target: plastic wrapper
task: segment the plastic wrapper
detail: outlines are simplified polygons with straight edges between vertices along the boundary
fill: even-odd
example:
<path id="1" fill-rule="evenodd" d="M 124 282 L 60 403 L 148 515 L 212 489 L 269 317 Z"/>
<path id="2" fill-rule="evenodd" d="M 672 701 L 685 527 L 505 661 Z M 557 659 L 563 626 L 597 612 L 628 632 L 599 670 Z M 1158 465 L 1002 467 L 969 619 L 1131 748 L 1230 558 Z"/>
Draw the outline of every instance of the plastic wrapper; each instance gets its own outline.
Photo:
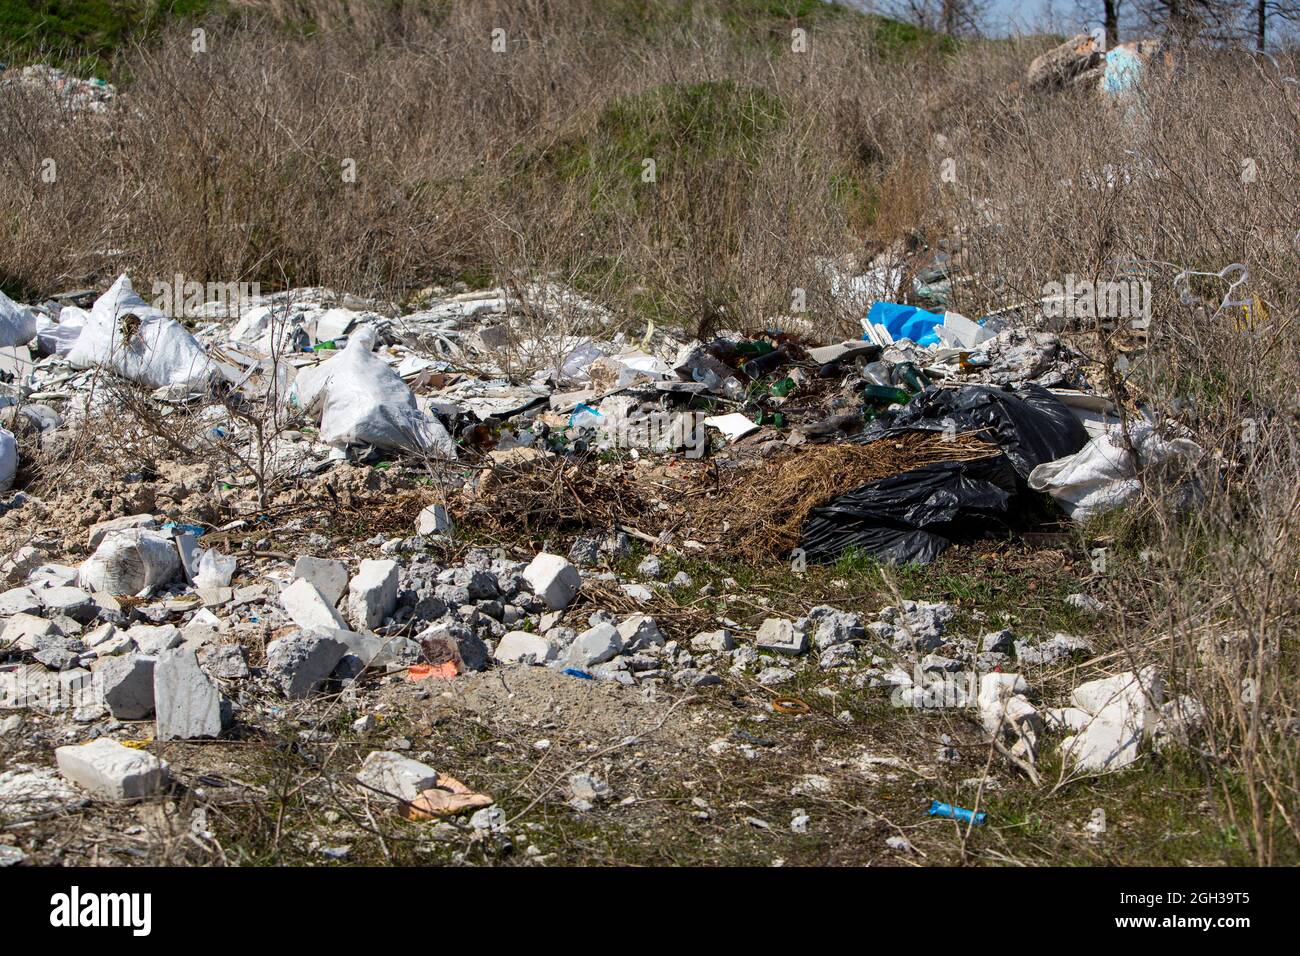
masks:
<path id="1" fill-rule="evenodd" d="M 349 445 L 369 445 L 386 450 L 403 451 L 451 459 L 457 458 L 455 446 L 443 425 L 421 412 L 410 389 L 388 365 L 370 351 L 375 337 L 374 329 L 364 328 L 351 337 L 343 352 L 314 368 L 300 373 L 289 393 L 290 401 L 310 414 L 320 414 L 321 440 L 337 447 Z"/>
<path id="2" fill-rule="evenodd" d="M 0 347 L 10 347 L 26 345 L 36 336 L 36 317 L 31 310 L 13 301 L 0 291 Z"/>

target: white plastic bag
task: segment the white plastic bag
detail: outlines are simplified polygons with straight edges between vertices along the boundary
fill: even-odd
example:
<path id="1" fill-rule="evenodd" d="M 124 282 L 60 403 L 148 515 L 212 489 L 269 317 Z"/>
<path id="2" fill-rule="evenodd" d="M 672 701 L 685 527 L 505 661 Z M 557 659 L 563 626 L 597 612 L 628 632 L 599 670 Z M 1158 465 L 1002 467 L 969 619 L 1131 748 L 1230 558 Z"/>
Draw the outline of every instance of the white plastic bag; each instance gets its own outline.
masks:
<path id="1" fill-rule="evenodd" d="M 79 337 L 90 313 L 83 309 L 70 306 L 61 309 L 57 322 L 43 315 L 37 317 L 36 341 L 38 349 L 42 354 L 66 357 L 74 346 Z"/>
<path id="2" fill-rule="evenodd" d="M 12 486 L 17 470 L 19 458 L 15 436 L 5 428 L 0 427 L 0 492 L 8 491 Z"/>
<path id="3" fill-rule="evenodd" d="M 213 589 L 229 586 L 235 572 L 237 563 L 234 557 L 223 555 L 213 549 L 205 551 L 200 559 L 194 585 L 200 589 Z"/>
<path id="4" fill-rule="evenodd" d="M 36 317 L 31 310 L 16 303 L 0 290 L 0 348 L 19 346 L 28 344 L 36 335 Z"/>
<path id="5" fill-rule="evenodd" d="M 167 535 L 144 529 L 127 529 L 107 534 L 94 553 L 79 566 L 78 581 L 83 588 L 112 595 L 134 595 L 172 580 L 180 572 L 180 561 L 174 540 Z"/>
<path id="6" fill-rule="evenodd" d="M 388 450 L 399 450 L 451 459 L 456 457 L 456 447 L 442 424 L 420 412 L 411 390 L 388 365 L 370 351 L 376 334 L 372 328 L 364 328 L 352 336 L 342 352 L 313 369 L 300 373 L 290 391 L 290 401 L 309 413 L 320 415 L 321 440 L 336 447 L 365 444 Z"/>
<path id="7" fill-rule="evenodd" d="M 1129 433 L 1138 460 L 1128 451 L 1120 425 L 1110 426 L 1104 435 L 1093 439 L 1075 454 L 1036 466 L 1030 474 L 1028 484 L 1032 489 L 1050 494 L 1076 522 L 1085 522 L 1097 514 L 1122 506 L 1140 491 L 1139 470 L 1180 458 L 1190 459 L 1202 453 L 1199 446 L 1185 438 L 1166 440 L 1157 435 L 1151 423 L 1141 421 L 1129 424 Z"/>
<path id="8" fill-rule="evenodd" d="M 128 277 L 124 274 L 95 303 L 75 344 L 67 355 L 69 363 L 78 368 L 106 367 L 127 379 L 156 389 L 165 387 L 204 388 L 217 370 L 199 344 L 182 325 L 148 304 L 134 292 Z"/>

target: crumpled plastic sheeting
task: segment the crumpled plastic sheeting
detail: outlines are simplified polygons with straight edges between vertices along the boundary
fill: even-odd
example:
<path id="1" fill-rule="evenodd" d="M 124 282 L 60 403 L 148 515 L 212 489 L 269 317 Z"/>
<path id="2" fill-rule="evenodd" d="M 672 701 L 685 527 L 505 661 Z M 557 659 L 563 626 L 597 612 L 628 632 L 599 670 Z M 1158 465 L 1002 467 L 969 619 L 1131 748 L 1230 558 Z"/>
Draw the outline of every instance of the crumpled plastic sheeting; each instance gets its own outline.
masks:
<path id="1" fill-rule="evenodd" d="M 36 342 L 38 351 L 44 355 L 54 355 L 64 359 L 75 346 L 90 313 L 83 309 L 68 305 L 60 310 L 57 321 L 43 315 L 37 317 Z"/>
<path id="2" fill-rule="evenodd" d="M 27 345 L 37 333 L 36 317 L 31 310 L 15 302 L 0 290 L 0 348 Z"/>
<path id="3" fill-rule="evenodd" d="M 290 401 L 311 414 L 320 414 L 321 441 L 340 448 L 350 445 L 371 445 L 382 449 L 425 454 L 447 459 L 456 459 L 455 445 L 442 424 L 421 412 L 410 389 L 387 364 L 371 352 L 375 337 L 373 328 L 364 328 L 351 337 L 342 352 L 316 367 L 300 373 L 289 393 Z"/>
<path id="4" fill-rule="evenodd" d="M 134 290 L 127 275 L 123 274 L 94 304 L 79 336 L 67 356 L 68 363 L 77 368 L 105 367 L 131 381 L 154 388 L 172 387 L 202 390 L 217 373 L 216 367 L 198 342 L 181 324 L 145 302 Z"/>
<path id="5" fill-rule="evenodd" d="M 1028 483 L 1032 489 L 1051 495 L 1075 521 L 1084 522 L 1101 513 L 1121 507 L 1141 491 L 1140 472 L 1148 468 L 1183 461 L 1189 462 L 1203 451 L 1196 443 L 1186 438 L 1166 439 L 1158 435 L 1150 422 L 1139 421 L 1128 424 L 1128 438 L 1136 453 L 1136 460 L 1125 441 L 1123 427 L 1118 425 L 1111 426 L 1104 435 L 1093 439 L 1077 453 L 1038 465 L 1029 476 Z"/>
<path id="6" fill-rule="evenodd" d="M 179 556 L 174 541 L 168 536 L 159 532 L 142 529 L 127 529 L 109 533 L 90 557 L 79 566 L 78 583 L 91 590 L 116 595 L 135 595 L 172 580 L 180 571 Z"/>
<path id="7" fill-rule="evenodd" d="M 898 412 L 881 416 L 851 440 L 863 444 L 908 431 L 951 431 L 955 434 L 975 433 L 999 446 L 1022 478 L 1027 478 L 1036 466 L 1077 452 L 1088 440 L 1087 432 L 1067 406 L 1044 388 L 1034 385 L 1011 390 L 972 385 L 963 387 L 928 390 L 917 395 Z"/>
<path id="8" fill-rule="evenodd" d="M 846 549 L 858 549 L 890 564 L 926 564 L 938 557 L 954 540 L 974 538 L 1004 523 L 1017 490 L 1017 477 L 1005 454 L 972 461 L 933 464 L 873 482 L 813 510 L 803 525 L 800 546 L 810 563 L 833 562 Z"/>

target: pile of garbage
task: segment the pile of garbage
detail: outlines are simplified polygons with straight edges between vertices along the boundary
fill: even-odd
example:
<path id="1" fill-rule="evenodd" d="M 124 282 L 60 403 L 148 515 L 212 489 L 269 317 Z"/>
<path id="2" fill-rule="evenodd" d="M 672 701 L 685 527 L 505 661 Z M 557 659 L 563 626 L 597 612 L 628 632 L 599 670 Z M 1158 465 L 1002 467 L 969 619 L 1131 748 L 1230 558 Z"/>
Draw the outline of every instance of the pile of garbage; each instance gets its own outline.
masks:
<path id="1" fill-rule="evenodd" d="M 1003 315 L 980 319 L 878 300 L 865 310 L 862 339 L 818 344 L 806 332 L 720 333 L 704 342 L 653 328 L 631 337 L 600 307 L 548 282 L 478 292 L 433 290 L 414 311 L 310 288 L 193 304 L 183 315 L 141 296 L 123 274 L 106 291 L 72 290 L 31 306 L 0 296 L 0 489 L 25 488 L 28 465 L 107 416 L 153 415 L 202 454 L 219 479 L 203 489 L 223 506 L 198 512 L 177 478 L 166 506 L 131 475 L 78 518 L 86 533 L 46 528 L 31 489 L 5 494 L 0 522 L 26 541 L 0 564 L 0 712 L 0 735 L 24 733 L 24 711 L 59 723 L 55 768 L 17 766 L 0 775 L 0 800 L 63 810 L 154 795 L 174 771 L 140 742 L 218 738 L 303 713 L 305 740 L 331 737 L 308 708 L 328 695 L 360 714 L 351 733 L 368 734 L 390 695 L 505 667 L 649 697 L 731 683 L 789 693 L 809 669 L 828 685 L 885 692 L 898 707 L 969 707 L 1010 764 L 1031 776 L 1051 740 L 1072 773 L 1120 771 L 1171 739 L 1186 739 L 1202 717 L 1194 700 L 1166 700 L 1155 672 L 1113 674 L 1061 693 L 1058 675 L 1094 656 L 1090 642 L 1073 635 L 958 629 L 954 605 L 906 601 L 867 616 L 823 603 L 794 614 L 755 605 L 733 578 L 696 588 L 687 573 L 664 573 L 668 554 L 739 554 L 757 561 L 831 561 L 851 550 L 892 562 L 927 563 L 955 542 L 1039 525 L 1053 505 L 1079 522 L 1132 501 L 1152 464 L 1186 470 L 1200 454 L 1194 443 L 1140 417 L 1127 419 L 1088 387 L 1083 358 L 1058 331 Z M 500 828 L 492 796 L 386 746 L 371 751 L 348 786 L 416 821 L 470 813 L 473 827 Z M 470 523 L 514 535 L 512 551 L 463 547 L 459 528 Z M 410 478 L 356 504 L 351 489 L 391 472 Z M 371 537 L 327 535 L 326 510 L 346 524 L 366 519 Z M 258 485 L 296 489 L 298 498 L 268 509 L 255 494 Z M 575 811 L 603 800 L 595 782 L 570 783 Z M 776 697 L 785 714 L 808 708 L 799 698 Z M 634 539 L 650 552 L 628 572 Z M 1078 593 L 1070 603 L 1096 612 L 1098 599 Z M 547 321 L 584 334 L 547 335 Z M 544 541 L 574 536 L 568 552 Z M 739 745 L 714 740 L 710 754 Z"/>
<path id="2" fill-rule="evenodd" d="M 636 342 L 622 332 L 600 337 L 612 318 L 604 309 L 552 284 L 432 295 L 414 312 L 312 288 L 194 304 L 180 320 L 140 296 L 124 274 L 104 294 L 75 290 L 30 307 L 0 297 L 0 488 L 12 486 L 20 466 L 20 436 L 36 447 L 103 414 L 114 388 L 93 388 L 103 375 L 145 393 L 160 415 L 198 431 L 201 445 L 234 462 L 265 460 L 262 483 L 297 482 L 346 462 L 380 464 L 398 457 L 436 469 L 472 497 L 486 488 L 477 467 L 526 469 L 540 461 L 583 462 L 590 471 L 611 455 L 641 462 L 715 463 L 716 492 L 699 503 L 699 514 L 721 518 L 730 541 L 763 541 L 772 557 L 830 561 L 850 548 L 893 562 L 926 563 L 955 541 L 1013 527 L 1043 492 L 1079 521 L 1124 504 L 1140 491 L 1139 473 L 1154 464 L 1189 464 L 1200 449 L 1141 417 L 1124 421 L 1108 400 L 1088 390 L 1083 358 L 1058 333 L 1000 316 L 974 321 L 954 312 L 876 301 L 863 319 L 864 338 L 816 346 L 797 333 L 723 334 L 704 342 L 652 328 Z M 544 336 L 535 316 L 562 322 L 577 314 L 588 334 Z M 254 480 L 234 467 L 222 484 L 241 489 Z M 736 506 L 757 496 L 773 501 L 768 511 Z"/>
<path id="3" fill-rule="evenodd" d="M 7 89 L 50 96 L 64 109 L 74 112 L 108 113 L 117 95 L 116 87 L 98 78 L 85 79 L 79 78 L 61 69 L 43 64 L 36 64 L 0 71 L 0 96 Z"/>

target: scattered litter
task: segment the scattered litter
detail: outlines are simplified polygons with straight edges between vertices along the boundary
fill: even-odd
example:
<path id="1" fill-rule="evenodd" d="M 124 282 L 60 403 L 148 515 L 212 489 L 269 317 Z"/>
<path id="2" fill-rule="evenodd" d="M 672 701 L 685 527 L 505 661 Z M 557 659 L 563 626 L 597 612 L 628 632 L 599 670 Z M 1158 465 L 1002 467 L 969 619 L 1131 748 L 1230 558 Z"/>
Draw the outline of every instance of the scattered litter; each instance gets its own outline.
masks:
<path id="1" fill-rule="evenodd" d="M 959 822 L 976 825 L 983 825 L 986 818 L 986 812 L 976 812 L 963 808 L 954 806 L 937 800 L 933 800 L 927 812 L 931 816 L 936 816 L 958 820 Z"/>

